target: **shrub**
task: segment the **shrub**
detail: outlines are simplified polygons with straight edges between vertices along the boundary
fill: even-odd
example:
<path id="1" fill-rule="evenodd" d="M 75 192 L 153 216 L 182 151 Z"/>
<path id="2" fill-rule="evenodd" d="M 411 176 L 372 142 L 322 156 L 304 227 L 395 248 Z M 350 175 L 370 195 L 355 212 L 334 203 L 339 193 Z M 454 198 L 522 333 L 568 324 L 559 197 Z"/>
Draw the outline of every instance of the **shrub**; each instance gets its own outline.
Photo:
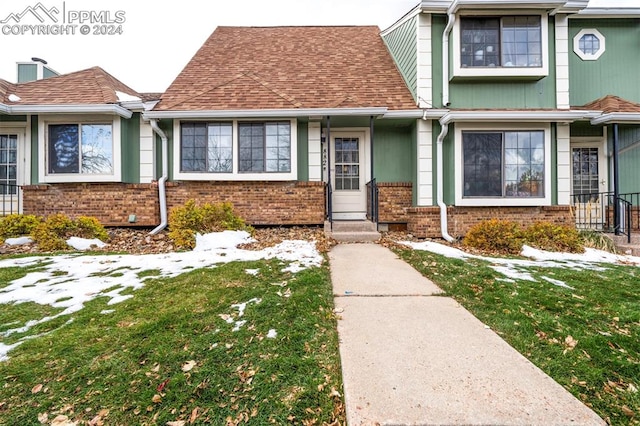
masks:
<path id="1" fill-rule="evenodd" d="M 13 238 L 28 235 L 42 222 L 39 218 L 33 215 L 12 214 L 0 219 L 0 244 L 4 242 L 8 238 Z"/>
<path id="2" fill-rule="evenodd" d="M 73 220 L 63 214 L 55 214 L 48 217 L 45 221 L 41 223 L 31 232 L 31 236 L 38 245 L 41 250 L 48 251 L 65 250 L 69 248 L 66 242 L 66 240 L 73 236 L 88 239 L 97 238 L 104 241 L 108 240 L 108 236 L 104 228 L 97 219 L 88 217 L 83 217 Z"/>
<path id="3" fill-rule="evenodd" d="M 591 230 L 581 230 L 580 235 L 585 248 L 586 247 L 609 252 L 616 254 L 619 253 L 615 243 L 609 236 L 602 232 Z"/>
<path id="4" fill-rule="evenodd" d="M 195 200 L 188 200 L 184 206 L 176 207 L 171 210 L 169 217 L 169 237 L 177 248 L 191 249 L 195 247 L 195 237 L 197 233 L 204 233 L 217 232 L 225 230 L 245 230 L 251 232 L 252 228 L 245 224 L 244 220 L 235 214 L 232 204 L 228 202 L 213 204 L 206 203 L 200 206 L 196 205 Z"/>
<path id="5" fill-rule="evenodd" d="M 490 219 L 492 220 L 483 221 L 472 227 L 465 236 L 463 243 L 465 246 L 492 253 L 514 254 L 518 254 L 522 248 L 523 240 L 523 232 L 521 228 L 517 223 L 508 220 Z"/>
<path id="6" fill-rule="evenodd" d="M 524 233 L 525 243 L 531 246 L 544 250 L 576 253 L 580 253 L 584 252 L 584 248 L 583 241 L 578 230 L 573 226 L 559 225 L 548 222 L 536 222 L 528 227 Z"/>

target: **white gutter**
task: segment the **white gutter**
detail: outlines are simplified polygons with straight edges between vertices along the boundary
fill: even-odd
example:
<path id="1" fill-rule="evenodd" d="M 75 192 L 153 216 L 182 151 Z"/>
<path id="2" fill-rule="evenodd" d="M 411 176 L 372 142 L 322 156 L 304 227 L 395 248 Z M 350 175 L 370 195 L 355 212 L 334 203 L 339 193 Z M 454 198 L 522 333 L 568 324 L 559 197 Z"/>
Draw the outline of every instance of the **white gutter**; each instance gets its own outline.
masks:
<path id="1" fill-rule="evenodd" d="M 399 110 L 389 111 L 381 117 L 384 119 L 407 118 L 439 119 L 449 110 L 441 109 L 434 109 L 429 108 L 425 109 L 405 110 Z"/>
<path id="2" fill-rule="evenodd" d="M 492 110 L 490 111 L 450 111 L 443 116 L 441 121 L 448 123 L 456 121 L 479 122 L 491 121 L 494 122 L 508 122 L 512 121 L 525 122 L 572 122 L 578 120 L 583 120 L 590 119 L 599 114 L 597 112 L 584 110 L 574 110 L 524 111 Z"/>
<path id="3" fill-rule="evenodd" d="M 7 105 L 3 104 L 0 103 L 0 112 L 4 113 L 9 114 L 9 107 Z"/>
<path id="4" fill-rule="evenodd" d="M 440 208 L 440 220 L 441 234 L 444 239 L 449 242 L 454 242 L 455 240 L 448 232 L 447 207 L 443 199 L 443 178 L 444 174 L 443 167 L 443 143 L 444 139 L 448 133 L 448 123 L 444 120 L 440 120 L 441 126 L 441 131 L 437 138 L 436 147 L 437 178 L 436 191 L 436 195 L 437 203 Z"/>
<path id="5" fill-rule="evenodd" d="M 367 108 L 304 108 L 282 109 L 263 109 L 241 110 L 213 110 L 191 111 L 149 111 L 144 113 L 144 119 L 161 119 L 165 118 L 184 119 L 217 118 L 228 118 L 245 117 L 250 118 L 273 117 L 323 116 L 384 116 L 389 110 L 385 107 L 371 107 Z"/>
<path id="6" fill-rule="evenodd" d="M 127 119 L 132 117 L 132 111 L 115 104 L 72 104 L 68 105 L 16 105 L 6 106 L 6 112 L 10 114 L 47 114 L 51 113 L 60 114 L 80 114 L 84 113 L 95 114 L 115 114 Z"/>
<path id="7" fill-rule="evenodd" d="M 586 18 L 607 17 L 609 18 L 614 17 L 627 18 L 631 16 L 636 16 L 640 15 L 640 7 L 628 8 L 586 8 L 580 11 L 579 11 L 578 15 L 572 15 L 572 17 L 579 18 L 583 17 Z"/>
<path id="8" fill-rule="evenodd" d="M 449 94 L 449 37 L 455 21 L 455 11 L 457 7 L 457 1 L 454 0 L 447 11 L 448 22 L 443 32 L 442 68 L 442 103 L 444 107 L 448 107 L 450 105 Z"/>
<path id="9" fill-rule="evenodd" d="M 168 222 L 166 196 L 165 183 L 168 178 L 168 140 L 167 136 L 158 125 L 156 119 L 151 119 L 150 124 L 152 128 L 162 141 L 162 175 L 158 182 L 158 187 L 160 210 L 161 223 L 149 233 L 153 236 L 163 230 L 167 226 Z"/>
<path id="10" fill-rule="evenodd" d="M 596 117 L 591 120 L 591 124 L 595 125 L 617 123 L 640 123 L 640 113 L 606 113 L 608 114 L 603 114 Z"/>

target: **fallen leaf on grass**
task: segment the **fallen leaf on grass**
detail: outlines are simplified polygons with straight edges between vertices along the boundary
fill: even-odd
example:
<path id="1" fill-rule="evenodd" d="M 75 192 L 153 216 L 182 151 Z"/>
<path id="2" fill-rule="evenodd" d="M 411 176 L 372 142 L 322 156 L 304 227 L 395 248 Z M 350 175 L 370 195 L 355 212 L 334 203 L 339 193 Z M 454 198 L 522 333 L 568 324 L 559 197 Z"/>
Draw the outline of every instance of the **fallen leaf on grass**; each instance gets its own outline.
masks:
<path id="1" fill-rule="evenodd" d="M 51 423 L 51 426 L 77 426 L 77 423 L 75 422 L 70 421 L 68 417 L 64 415 L 60 415 L 56 416 Z"/>
<path id="2" fill-rule="evenodd" d="M 42 424 L 46 424 L 48 421 L 48 413 L 39 413 L 37 417 L 39 422 Z"/>
<path id="3" fill-rule="evenodd" d="M 152 397 L 152 402 L 155 403 L 160 403 L 162 401 L 162 397 L 160 395 L 156 394 Z"/>
<path id="4" fill-rule="evenodd" d="M 188 372 L 193 369 L 193 368 L 196 364 L 196 361 L 192 360 L 191 360 L 184 363 L 181 368 L 183 372 Z"/>
<path id="5" fill-rule="evenodd" d="M 159 386 L 158 384 L 157 391 L 161 393 L 166 386 L 170 380 L 168 377 L 167 379 L 163 381 Z"/>
<path id="6" fill-rule="evenodd" d="M 624 404 L 621 408 L 622 412 L 627 416 L 630 417 L 634 417 L 635 415 L 634 411 L 625 405 Z"/>
<path id="7" fill-rule="evenodd" d="M 33 395 L 34 394 L 40 392 L 42 390 L 43 386 L 42 384 L 38 384 L 34 386 L 31 391 Z"/>
<path id="8" fill-rule="evenodd" d="M 574 349 L 578 343 L 578 341 L 574 339 L 571 335 L 568 335 L 565 339 L 564 344 L 565 342 L 565 349 L 563 353 L 564 354 L 565 354 L 569 351 Z"/>
<path id="9" fill-rule="evenodd" d="M 196 421 L 199 415 L 199 408 L 197 407 L 193 409 L 190 416 L 189 423 L 192 424 Z"/>
<path id="10" fill-rule="evenodd" d="M 166 426 L 184 426 L 186 423 L 186 421 L 180 420 L 178 421 L 170 421 L 166 423 Z"/>

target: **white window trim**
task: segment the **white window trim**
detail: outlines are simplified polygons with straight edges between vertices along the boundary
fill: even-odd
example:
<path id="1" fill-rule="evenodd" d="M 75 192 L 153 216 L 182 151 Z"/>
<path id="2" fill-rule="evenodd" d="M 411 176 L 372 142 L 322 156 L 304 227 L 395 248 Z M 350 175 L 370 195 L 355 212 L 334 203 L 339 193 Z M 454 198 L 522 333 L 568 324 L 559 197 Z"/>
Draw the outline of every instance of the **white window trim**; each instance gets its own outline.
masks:
<path id="1" fill-rule="evenodd" d="M 472 12 L 461 12 L 454 23 L 453 32 L 453 77 L 537 77 L 541 78 L 549 75 L 549 64 L 548 17 L 547 13 L 541 13 L 538 11 L 510 11 L 508 14 L 503 11 L 498 13 L 485 11 L 476 11 Z M 461 37 L 460 18 L 466 16 L 477 16 L 498 17 L 517 16 L 519 15 L 540 16 L 541 28 L 542 67 L 461 67 L 460 49 Z"/>
<path id="2" fill-rule="evenodd" d="M 46 115 L 40 117 L 38 124 L 39 180 L 44 183 L 87 183 L 110 182 L 121 182 L 121 170 L 122 166 L 121 159 L 121 122 L 119 116 L 103 115 Z M 96 174 L 68 173 L 70 174 L 48 174 L 47 160 L 48 158 L 48 125 L 53 124 L 96 124 L 99 123 L 111 123 L 112 127 L 113 149 L 113 173 L 108 175 Z"/>
<path id="3" fill-rule="evenodd" d="M 579 31 L 573 39 L 573 47 L 574 53 L 584 61 L 593 61 L 598 59 L 604 53 L 606 48 L 605 37 L 596 29 L 583 29 Z M 593 35 L 597 37 L 600 42 L 600 46 L 599 50 L 592 54 L 586 53 L 579 49 L 579 45 L 580 39 L 585 35 Z"/>
<path id="4" fill-rule="evenodd" d="M 297 180 L 298 176 L 297 165 L 297 119 L 291 119 L 268 118 L 269 119 L 225 120 L 216 119 L 212 120 L 174 120 L 173 137 L 173 180 L 198 181 L 288 181 Z M 274 173 L 270 172 L 256 173 L 249 173 L 239 172 L 239 156 L 238 123 L 247 122 L 277 122 L 289 122 L 291 127 L 291 168 L 290 172 L 282 172 Z M 181 143 L 181 123 L 200 121 L 208 123 L 219 122 L 232 122 L 232 149 L 233 161 L 232 172 L 181 172 L 181 155 L 180 151 Z"/>
<path id="5" fill-rule="evenodd" d="M 466 123 L 456 123 L 455 128 L 455 142 L 454 146 L 455 154 L 455 202 L 457 206 L 544 206 L 551 205 L 551 133 L 550 124 L 546 123 L 514 124 L 510 123 L 490 124 Z M 545 167 L 544 197 L 510 198 L 479 197 L 467 198 L 463 197 L 463 172 L 464 166 L 462 152 L 462 133 L 471 131 L 494 131 L 498 132 L 509 131 L 544 131 Z"/>
<path id="6" fill-rule="evenodd" d="M 27 122 L 0 122 L 0 133 L 7 134 L 18 134 L 18 144 L 17 185 L 27 185 L 30 183 L 31 169 L 31 163 L 27 160 L 30 158 L 31 146 L 31 117 L 27 116 Z"/>

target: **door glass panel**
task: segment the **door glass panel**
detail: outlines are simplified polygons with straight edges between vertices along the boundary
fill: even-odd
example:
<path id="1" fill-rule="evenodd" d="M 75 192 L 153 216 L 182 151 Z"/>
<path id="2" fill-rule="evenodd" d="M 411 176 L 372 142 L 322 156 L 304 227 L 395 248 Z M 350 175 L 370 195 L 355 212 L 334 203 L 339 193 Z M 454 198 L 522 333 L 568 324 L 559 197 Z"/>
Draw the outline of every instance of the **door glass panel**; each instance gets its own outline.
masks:
<path id="1" fill-rule="evenodd" d="M 0 134 L 0 194 L 17 194 L 17 135 L 4 134 Z"/>
<path id="2" fill-rule="evenodd" d="M 598 199 L 599 185 L 599 179 L 598 148 L 588 148 L 573 148 L 572 152 L 573 162 L 573 194 L 580 195 L 579 202 L 585 203 L 590 201 L 594 201 Z"/>
<path id="3" fill-rule="evenodd" d="M 359 157 L 359 138 L 335 138 L 335 190 L 360 190 Z"/>

